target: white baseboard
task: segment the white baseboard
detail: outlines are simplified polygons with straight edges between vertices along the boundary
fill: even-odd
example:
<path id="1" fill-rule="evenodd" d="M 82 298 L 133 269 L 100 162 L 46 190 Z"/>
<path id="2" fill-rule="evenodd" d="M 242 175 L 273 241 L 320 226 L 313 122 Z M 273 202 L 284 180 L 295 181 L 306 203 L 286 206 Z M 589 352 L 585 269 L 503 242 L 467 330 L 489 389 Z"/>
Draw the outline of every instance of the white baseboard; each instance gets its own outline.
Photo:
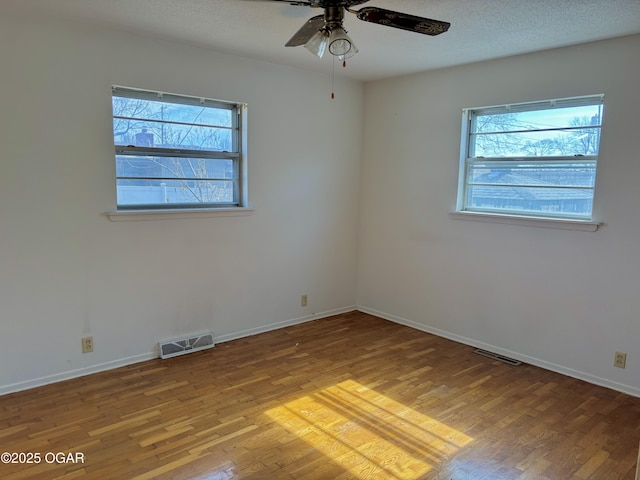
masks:
<path id="1" fill-rule="evenodd" d="M 0 395 L 8 394 L 50 384 L 108 370 L 109 370 L 157 358 L 160 354 L 156 351 L 149 353 L 141 354 L 121 359 L 111 361 L 99 364 L 63 372 L 7 385 L 0 386 Z"/>
<path id="2" fill-rule="evenodd" d="M 280 322 L 273 323 L 263 326 L 245 330 L 233 333 L 215 337 L 215 343 L 221 343 L 238 339 L 278 329 L 315 320 L 345 313 L 357 310 L 356 306 L 354 304 L 353 306 L 345 307 L 312 314 Z"/>
<path id="3" fill-rule="evenodd" d="M 357 310 L 363 312 L 428 333 L 460 343 L 490 351 L 536 366 L 590 383 L 608 388 L 640 398 L 640 388 L 620 383 L 545 361 L 540 359 L 502 348 L 435 328 L 400 317 L 363 306 L 358 306 Z"/>
<path id="4" fill-rule="evenodd" d="M 0 386 L 0 395 L 3 395 L 63 381 L 121 367 L 154 359 L 159 357 L 159 353 L 156 348 L 154 351 L 90 366 L 72 370 L 24 381 Z M 356 310 L 356 305 L 345 307 L 312 314 L 284 321 L 220 336 L 214 338 L 215 343 L 221 343 L 262 333 L 273 330 L 335 315 L 350 312 Z"/>

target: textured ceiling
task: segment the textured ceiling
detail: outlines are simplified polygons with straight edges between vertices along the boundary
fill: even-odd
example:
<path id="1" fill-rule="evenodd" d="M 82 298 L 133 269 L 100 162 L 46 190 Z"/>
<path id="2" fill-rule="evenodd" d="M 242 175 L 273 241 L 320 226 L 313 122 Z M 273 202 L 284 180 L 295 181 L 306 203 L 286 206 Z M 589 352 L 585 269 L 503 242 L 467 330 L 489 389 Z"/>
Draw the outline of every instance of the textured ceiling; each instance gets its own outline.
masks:
<path id="1" fill-rule="evenodd" d="M 346 13 L 345 26 L 360 51 L 339 74 L 364 81 L 581 43 L 631 34 L 640 33 L 640 0 L 370 0 L 368 5 L 450 22 L 451 29 L 436 38 L 360 21 L 353 15 Z M 310 17 L 322 13 L 317 9 L 278 2 L 242 0 L 0 0 L 0 11 L 15 11 L 67 18 L 84 23 L 101 24 L 120 29 L 185 42 L 251 58 L 326 72 L 331 70 L 331 55 L 319 60 L 302 47 L 285 48 L 284 44 Z"/>

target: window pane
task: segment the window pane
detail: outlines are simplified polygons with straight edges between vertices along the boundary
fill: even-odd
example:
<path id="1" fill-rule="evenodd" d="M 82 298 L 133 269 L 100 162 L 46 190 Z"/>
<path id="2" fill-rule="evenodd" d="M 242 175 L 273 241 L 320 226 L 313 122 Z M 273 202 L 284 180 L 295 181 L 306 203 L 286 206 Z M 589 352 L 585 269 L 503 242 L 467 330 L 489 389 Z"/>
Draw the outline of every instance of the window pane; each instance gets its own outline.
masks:
<path id="1" fill-rule="evenodd" d="M 593 188 L 595 184 L 596 162 L 574 163 L 536 162 L 474 162 L 469 165 L 467 182 L 470 184 L 499 185 L 563 187 L 582 187 Z"/>
<path id="2" fill-rule="evenodd" d="M 506 186 L 483 186 L 469 185 L 467 192 L 467 210 L 478 210 L 487 212 L 529 214 L 533 215 L 570 217 L 581 218 L 589 218 L 591 214 L 593 191 L 589 189 L 580 189 Z"/>
<path id="3" fill-rule="evenodd" d="M 601 105 L 588 105 L 578 107 L 554 108 L 512 113 L 492 114 L 486 115 L 481 112 L 475 115 L 475 133 L 486 132 L 526 130 L 536 130 L 552 128 L 562 128 L 586 125 L 599 126 L 601 122 Z"/>
<path id="4" fill-rule="evenodd" d="M 233 145 L 233 130 L 222 128 L 166 123 L 157 121 L 127 120 L 114 118 L 114 144 L 120 146 L 131 146 L 214 151 L 237 151 Z"/>
<path id="5" fill-rule="evenodd" d="M 599 150 L 600 128 L 585 128 L 572 130 L 536 131 L 475 135 L 470 138 L 473 143 L 473 157 L 483 157 L 487 158 L 496 157 L 515 157 L 556 156 L 597 155 Z"/>
<path id="6" fill-rule="evenodd" d="M 235 179 L 234 161 L 229 159 L 209 159 L 183 158 L 116 155 L 116 174 L 119 178 L 123 177 L 168 179 L 173 178 L 198 179 Z"/>
<path id="7" fill-rule="evenodd" d="M 187 204 L 213 204 L 217 203 L 228 204 L 235 204 L 234 193 L 235 188 L 234 181 L 220 180 L 215 181 L 201 180 L 128 180 L 118 179 L 117 184 L 117 202 L 119 206 Z"/>
<path id="8" fill-rule="evenodd" d="M 126 98 L 113 96 L 113 115 L 115 116 L 144 120 L 158 120 L 167 122 L 192 123 L 203 125 L 223 127 L 232 127 L 232 109 L 227 109 L 154 101 L 132 98 Z"/>
<path id="9" fill-rule="evenodd" d="M 598 155 L 602 108 L 601 104 L 577 107 L 549 109 L 511 113 L 492 114 L 474 113 L 471 129 L 469 151 L 469 157 L 551 156 Z"/>

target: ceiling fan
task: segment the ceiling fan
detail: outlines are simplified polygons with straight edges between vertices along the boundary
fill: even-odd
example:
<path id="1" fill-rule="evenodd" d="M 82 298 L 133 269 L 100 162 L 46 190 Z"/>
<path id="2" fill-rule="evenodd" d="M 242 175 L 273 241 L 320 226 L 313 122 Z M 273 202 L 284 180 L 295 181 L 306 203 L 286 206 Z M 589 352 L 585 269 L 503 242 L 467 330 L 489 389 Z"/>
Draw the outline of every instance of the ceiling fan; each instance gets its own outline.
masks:
<path id="1" fill-rule="evenodd" d="M 309 19 L 293 36 L 284 46 L 293 47 L 302 45 L 321 59 L 327 50 L 342 61 L 356 54 L 358 50 L 353 41 L 347 34 L 343 24 L 345 10 L 356 15 L 358 19 L 368 22 L 433 36 L 446 32 L 450 28 L 450 23 L 416 16 L 375 7 L 365 7 L 354 11 L 350 7 L 365 3 L 370 0 L 257 0 L 284 3 L 297 6 L 304 6 L 324 9 L 324 13 Z"/>

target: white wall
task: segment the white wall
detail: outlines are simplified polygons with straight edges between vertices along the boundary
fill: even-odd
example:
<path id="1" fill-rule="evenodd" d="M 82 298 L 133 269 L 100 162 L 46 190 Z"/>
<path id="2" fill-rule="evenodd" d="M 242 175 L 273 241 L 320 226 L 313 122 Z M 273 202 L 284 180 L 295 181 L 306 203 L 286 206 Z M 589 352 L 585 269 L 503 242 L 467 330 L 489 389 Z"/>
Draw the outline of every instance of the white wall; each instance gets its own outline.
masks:
<path id="1" fill-rule="evenodd" d="M 640 35 L 369 83 L 365 88 L 365 142 L 363 156 L 357 303 L 363 310 L 476 345 L 481 345 L 565 373 L 640 395 L 640 159 L 637 146 L 640 105 Z M 455 208 L 462 108 L 605 93 L 605 108 L 596 191 L 595 216 L 605 224 L 595 233 L 455 220 L 447 214 Z M 615 350 L 628 352 L 626 370 L 616 369 L 612 364 Z"/>
<path id="2" fill-rule="evenodd" d="M 0 394 L 154 356 L 157 340 L 210 328 L 219 341 L 353 308 L 355 297 L 357 208 L 362 127 L 363 89 L 360 83 L 336 79 L 337 100 L 330 101 L 330 76 L 220 54 L 200 48 L 49 19 L 25 18 L 3 14 L 0 21 Z M 111 84 L 246 102 L 249 106 L 249 197 L 256 211 L 251 216 L 124 222 L 111 222 L 103 213 L 115 208 L 115 173 L 110 104 Z M 94 336 L 95 352 L 82 355 L 80 339 L 86 335 Z M 300 294 L 309 294 L 309 307 L 300 308 Z"/>

